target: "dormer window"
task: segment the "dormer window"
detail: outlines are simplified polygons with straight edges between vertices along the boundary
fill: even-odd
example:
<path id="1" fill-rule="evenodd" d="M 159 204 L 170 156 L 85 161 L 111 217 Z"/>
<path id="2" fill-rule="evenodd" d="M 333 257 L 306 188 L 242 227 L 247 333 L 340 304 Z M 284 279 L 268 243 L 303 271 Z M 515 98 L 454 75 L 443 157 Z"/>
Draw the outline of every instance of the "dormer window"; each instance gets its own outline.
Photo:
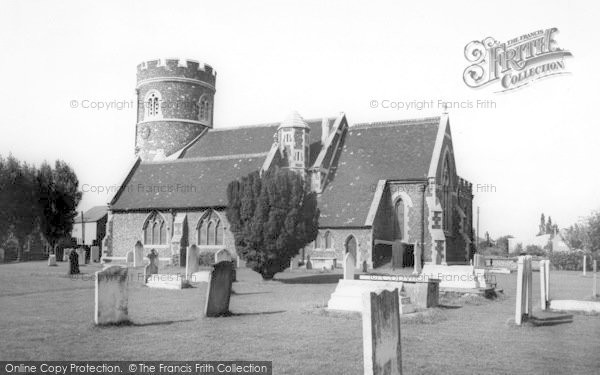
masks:
<path id="1" fill-rule="evenodd" d="M 151 90 L 146 94 L 146 98 L 144 102 L 145 108 L 145 120 L 151 119 L 160 118 L 162 117 L 161 106 L 162 99 L 160 93 L 155 90 Z"/>

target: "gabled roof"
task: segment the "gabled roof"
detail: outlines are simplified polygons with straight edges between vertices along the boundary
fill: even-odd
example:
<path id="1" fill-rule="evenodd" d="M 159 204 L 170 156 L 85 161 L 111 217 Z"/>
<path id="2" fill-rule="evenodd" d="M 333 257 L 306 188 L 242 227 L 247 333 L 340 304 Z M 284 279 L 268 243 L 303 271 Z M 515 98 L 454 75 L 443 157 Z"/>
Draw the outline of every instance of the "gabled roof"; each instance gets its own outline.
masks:
<path id="1" fill-rule="evenodd" d="M 319 225 L 324 227 L 347 226 L 364 226 L 379 180 L 426 180 L 428 173 L 440 122 L 440 116 L 415 120 L 358 124 L 349 128 L 341 154 L 336 164 L 332 168 L 332 178 L 319 198 L 319 206 L 321 213 Z"/>
<path id="2" fill-rule="evenodd" d="M 84 212 L 83 217 L 83 222 L 95 222 L 103 218 L 107 214 L 108 210 L 108 206 L 95 206 Z M 74 221 L 77 223 L 82 223 L 82 218 L 80 214 L 75 217 Z"/>
<path id="3" fill-rule="evenodd" d="M 223 207 L 227 205 L 226 188 L 229 182 L 260 169 L 271 147 L 279 122 L 262 125 L 210 130 L 187 147 L 178 160 L 168 160 L 157 162 L 144 162 L 136 164 L 111 203 L 111 210 L 189 209 L 207 207 Z M 339 158 L 331 168 L 330 180 L 319 198 L 319 207 L 321 211 L 320 226 L 365 226 L 365 221 L 379 180 L 426 180 L 436 139 L 440 117 L 414 120 L 360 124 L 349 128 Z M 311 166 L 321 148 L 321 119 L 306 121 L 311 129 Z M 329 119 L 331 125 L 335 119 Z"/>
<path id="4" fill-rule="evenodd" d="M 172 161 L 141 163 L 136 170 L 111 207 L 115 211 L 124 210 L 184 208 L 227 206 L 226 187 L 229 182 L 260 169 L 265 155 L 250 157 L 240 157 L 236 156 L 208 158 L 186 158 Z"/>

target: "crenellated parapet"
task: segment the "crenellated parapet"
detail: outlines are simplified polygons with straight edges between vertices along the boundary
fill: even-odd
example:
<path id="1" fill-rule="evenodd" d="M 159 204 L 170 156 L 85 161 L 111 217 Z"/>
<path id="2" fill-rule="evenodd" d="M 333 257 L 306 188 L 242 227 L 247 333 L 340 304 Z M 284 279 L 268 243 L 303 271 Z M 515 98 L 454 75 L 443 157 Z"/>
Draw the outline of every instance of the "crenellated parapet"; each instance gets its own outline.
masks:
<path id="1" fill-rule="evenodd" d="M 142 62 L 137 67 L 137 78 L 138 86 L 146 81 L 159 80 L 163 80 L 171 78 L 176 79 L 188 79 L 203 82 L 214 87 L 216 79 L 216 71 L 210 65 L 190 59 L 179 59 L 159 58 Z"/>

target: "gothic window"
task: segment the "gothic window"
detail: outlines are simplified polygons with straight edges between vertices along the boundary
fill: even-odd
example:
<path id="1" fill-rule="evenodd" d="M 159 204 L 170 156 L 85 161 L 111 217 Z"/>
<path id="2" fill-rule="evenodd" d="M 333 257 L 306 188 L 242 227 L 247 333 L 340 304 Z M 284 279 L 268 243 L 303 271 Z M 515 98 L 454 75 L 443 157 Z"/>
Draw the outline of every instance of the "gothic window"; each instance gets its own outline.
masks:
<path id="1" fill-rule="evenodd" d="M 146 98 L 144 102 L 145 110 L 145 120 L 156 118 L 161 118 L 161 102 L 162 100 L 159 92 L 155 90 L 151 90 L 146 94 Z"/>
<path id="2" fill-rule="evenodd" d="M 298 161 L 302 162 L 303 160 L 303 152 L 301 151 L 295 151 L 295 160 Z"/>
<path id="3" fill-rule="evenodd" d="M 221 221 L 219 217 L 215 212 L 211 211 L 202 219 L 200 221 L 197 228 L 197 237 L 199 245 L 209 246 L 222 245 L 223 243 L 223 226 Z"/>
<path id="4" fill-rule="evenodd" d="M 208 99 L 205 95 L 200 98 L 199 105 L 199 120 L 202 121 L 209 121 L 210 117 L 210 104 Z"/>
<path id="5" fill-rule="evenodd" d="M 320 249 L 321 245 L 320 237 L 320 233 L 319 235 L 318 233 L 314 241 L 314 248 L 316 249 Z"/>
<path id="6" fill-rule="evenodd" d="M 404 203 L 402 199 L 398 199 L 395 204 L 395 214 L 394 218 L 395 226 L 394 231 L 395 229 L 395 239 L 399 239 L 401 240 L 405 237 L 403 236 L 404 224 Z"/>
<path id="7" fill-rule="evenodd" d="M 332 247 L 331 234 L 328 230 L 325 234 L 324 239 L 325 245 L 324 243 L 326 249 L 331 249 Z"/>
<path id="8" fill-rule="evenodd" d="M 443 229 L 450 232 L 452 223 L 452 188 L 450 167 L 450 163 L 448 157 L 446 157 L 444 164 L 442 179 L 442 198 L 443 220 Z"/>
<path id="9" fill-rule="evenodd" d="M 144 245 L 165 245 L 167 242 L 167 224 L 162 215 L 155 211 L 148 216 L 143 228 L 144 238 Z"/>

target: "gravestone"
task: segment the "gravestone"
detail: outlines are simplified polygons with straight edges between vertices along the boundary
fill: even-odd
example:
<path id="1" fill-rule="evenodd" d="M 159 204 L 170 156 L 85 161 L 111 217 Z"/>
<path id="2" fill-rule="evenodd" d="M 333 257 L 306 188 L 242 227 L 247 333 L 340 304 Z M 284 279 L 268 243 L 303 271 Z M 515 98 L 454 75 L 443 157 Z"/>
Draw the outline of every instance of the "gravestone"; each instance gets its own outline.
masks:
<path id="1" fill-rule="evenodd" d="M 0 248 L 0 263 L 3 263 L 5 258 L 5 250 L 2 248 Z"/>
<path id="2" fill-rule="evenodd" d="M 72 251 L 70 252 L 69 253 L 69 273 L 67 274 L 73 275 L 78 274 L 80 273 L 79 266 L 79 257 L 77 253 L 78 252 Z"/>
<path id="3" fill-rule="evenodd" d="M 186 280 L 190 280 L 192 274 L 198 271 L 199 267 L 199 258 L 198 260 L 199 253 L 199 249 L 196 245 L 192 245 L 188 250 L 186 256 Z"/>
<path id="4" fill-rule="evenodd" d="M 400 322 L 399 297 L 398 289 L 394 289 L 393 291 L 385 290 L 374 292 L 368 292 L 363 295 L 363 309 L 362 314 L 363 336 L 363 351 L 364 375 L 398 375 L 402 373 L 401 330 Z"/>
<path id="5" fill-rule="evenodd" d="M 134 256 L 133 251 L 128 251 L 126 254 L 126 261 L 128 266 L 130 266 L 132 265 L 134 260 Z"/>
<path id="6" fill-rule="evenodd" d="M 144 283 L 147 283 L 148 279 L 151 275 L 158 274 L 158 254 L 155 249 L 152 249 L 148 255 L 147 256 L 150 262 L 149 264 L 145 266 L 144 271 Z"/>
<path id="7" fill-rule="evenodd" d="M 141 242 L 137 241 L 134 248 L 133 261 L 133 267 L 139 267 L 143 266 L 143 260 L 144 256 L 143 254 L 144 248 Z"/>
<path id="8" fill-rule="evenodd" d="M 583 276 L 586 276 L 587 261 L 587 257 L 585 254 L 583 257 Z"/>
<path id="9" fill-rule="evenodd" d="M 69 261 L 70 259 L 70 253 L 74 250 L 71 248 L 65 248 L 63 254 L 63 261 Z"/>
<path id="10" fill-rule="evenodd" d="M 56 259 L 56 255 L 54 254 L 50 254 L 48 260 L 48 266 L 57 266 Z"/>
<path id="11" fill-rule="evenodd" d="M 348 280 L 352 280 L 354 279 L 355 267 L 355 261 L 354 257 L 351 252 L 347 252 L 344 257 L 343 272 L 343 279 Z"/>
<path id="12" fill-rule="evenodd" d="M 362 266 L 362 272 L 366 272 L 364 273 L 368 272 L 368 265 L 366 261 L 363 261 Z"/>
<path id="13" fill-rule="evenodd" d="M 312 263 L 310 259 L 310 255 L 308 255 L 307 258 L 306 264 L 306 268 L 307 270 L 311 270 L 312 268 Z"/>
<path id="14" fill-rule="evenodd" d="M 84 265 L 85 265 L 85 250 L 82 248 L 78 248 L 76 251 L 76 252 L 78 256 L 79 266 Z"/>
<path id="15" fill-rule="evenodd" d="M 231 255 L 228 250 L 224 249 L 221 249 L 215 253 L 215 264 L 219 263 L 223 261 L 229 262 L 233 260 L 232 259 Z"/>
<path id="16" fill-rule="evenodd" d="M 532 289 L 532 277 L 531 256 L 521 256 L 518 258 L 517 271 L 517 289 L 516 298 L 515 321 L 515 325 L 521 325 L 524 317 L 529 317 L 532 311 L 531 309 Z"/>
<path id="17" fill-rule="evenodd" d="M 546 283 L 546 268 L 545 264 L 548 260 L 542 260 L 539 262 L 540 284 L 540 300 L 541 308 L 542 310 L 546 310 L 547 306 L 547 302 Z"/>
<path id="18" fill-rule="evenodd" d="M 128 268 L 120 266 L 109 266 L 95 273 L 95 308 L 94 321 L 96 325 L 111 324 L 115 324 L 128 321 Z"/>
<path id="19" fill-rule="evenodd" d="M 90 258 L 91 262 L 99 262 L 100 260 L 100 250 L 99 246 L 92 246 L 91 249 L 91 253 Z"/>
<path id="20" fill-rule="evenodd" d="M 233 267 L 232 262 L 226 261 L 215 264 L 213 267 L 208 284 L 205 308 L 205 316 L 210 317 L 215 317 L 227 315 L 229 314 L 229 305 L 232 286 L 232 279 Z"/>

